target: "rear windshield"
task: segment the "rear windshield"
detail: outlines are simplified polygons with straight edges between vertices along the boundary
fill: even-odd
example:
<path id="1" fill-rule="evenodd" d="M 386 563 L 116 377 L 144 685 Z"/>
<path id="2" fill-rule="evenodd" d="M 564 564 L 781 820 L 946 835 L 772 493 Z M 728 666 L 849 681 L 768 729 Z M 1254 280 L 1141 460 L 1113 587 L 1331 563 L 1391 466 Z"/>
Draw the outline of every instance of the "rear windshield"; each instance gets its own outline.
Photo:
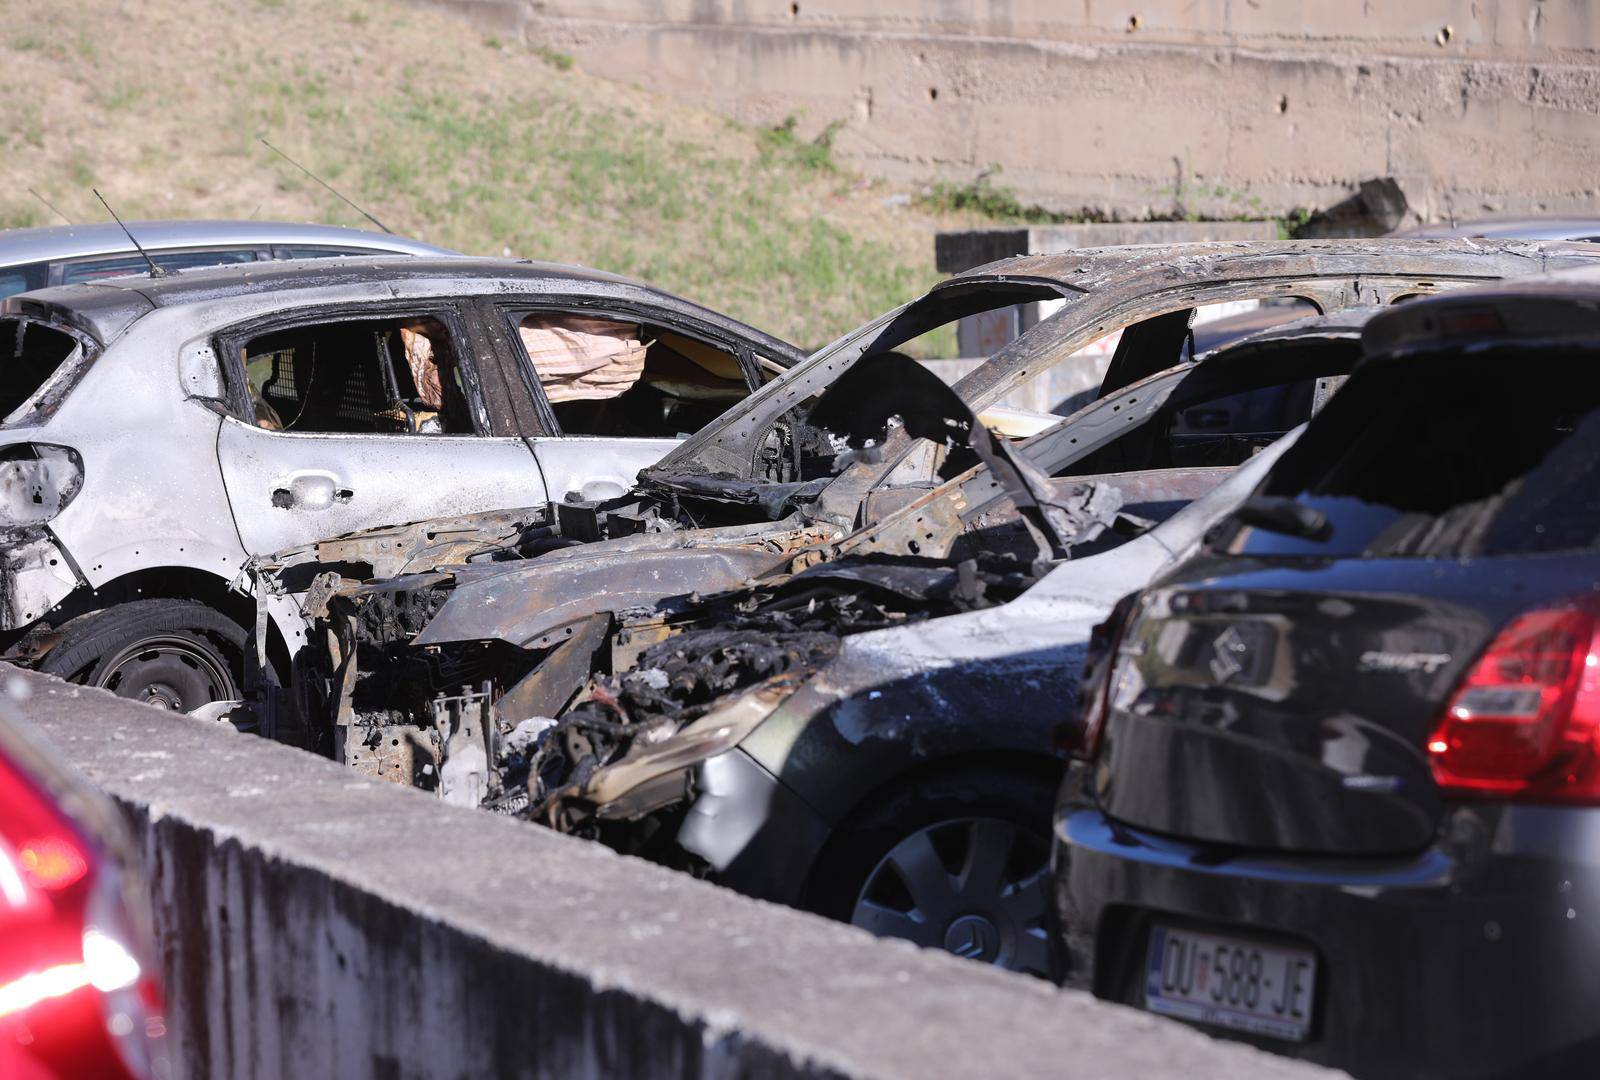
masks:
<path id="1" fill-rule="evenodd" d="M 33 320 L 21 318 L 2 318 L 0 322 L 0 426 L 12 426 L 41 421 L 65 392 L 65 382 L 70 370 L 83 355 L 78 340 L 64 331 Z"/>
<path id="2" fill-rule="evenodd" d="M 1391 362 L 1359 371 L 1269 475 L 1258 495 L 1290 499 L 1315 511 L 1307 528 L 1273 526 L 1242 511 L 1212 538 L 1212 548 L 1259 556 L 1459 557 L 1594 549 L 1600 542 L 1600 486 L 1593 483 L 1600 457 L 1600 352 L 1496 350 L 1467 357 L 1443 357 Z"/>
<path id="3" fill-rule="evenodd" d="M 67 264 L 64 268 L 62 280 L 64 284 L 82 283 L 112 277 L 146 273 L 149 265 L 144 256 L 134 253 Z M 249 249 L 237 250 L 216 250 L 188 252 L 156 252 L 151 255 L 151 260 L 164 271 L 175 271 L 226 264 L 255 261 L 255 252 Z"/>
<path id="4" fill-rule="evenodd" d="M 0 299 L 23 292 L 43 288 L 48 282 L 48 263 L 41 262 L 32 264 L 7 266 L 0 269 Z"/>

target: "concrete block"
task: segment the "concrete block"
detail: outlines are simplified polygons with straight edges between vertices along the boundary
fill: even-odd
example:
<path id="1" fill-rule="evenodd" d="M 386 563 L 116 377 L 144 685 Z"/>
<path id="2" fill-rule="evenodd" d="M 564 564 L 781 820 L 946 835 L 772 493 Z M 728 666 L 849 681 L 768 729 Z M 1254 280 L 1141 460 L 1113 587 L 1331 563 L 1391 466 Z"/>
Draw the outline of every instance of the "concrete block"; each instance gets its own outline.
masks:
<path id="1" fill-rule="evenodd" d="M 184 1076 L 251 1078 L 332 1076 L 359 1078 L 673 1076 L 929 1077 L 933 1076 L 1273 1080 L 1330 1075 L 1319 1069 L 1207 1037 L 1175 1023 L 760 902 L 523 822 L 450 806 L 422 793 L 371 780 L 304 752 L 27 672 L 24 713 L 65 758 L 111 794 L 133 821 L 151 882 L 171 1004 L 169 1024 Z"/>

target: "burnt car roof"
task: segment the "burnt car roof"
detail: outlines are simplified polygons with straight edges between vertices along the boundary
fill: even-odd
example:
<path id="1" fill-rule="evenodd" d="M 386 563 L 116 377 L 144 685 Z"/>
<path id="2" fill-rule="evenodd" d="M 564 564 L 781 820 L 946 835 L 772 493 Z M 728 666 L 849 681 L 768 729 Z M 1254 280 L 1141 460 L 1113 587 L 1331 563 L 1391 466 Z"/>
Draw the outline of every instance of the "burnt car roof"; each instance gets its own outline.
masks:
<path id="1" fill-rule="evenodd" d="M 1469 236 L 1473 237 L 1554 240 L 1600 240 L 1600 218 L 1534 216 L 1530 217 L 1493 217 L 1449 223 L 1436 223 L 1398 232 L 1393 236 L 1409 238 Z"/>
<path id="2" fill-rule="evenodd" d="M 149 310 L 261 294 L 374 285 L 379 286 L 443 279 L 458 283 L 463 294 L 492 291 L 499 285 L 547 286 L 554 281 L 578 293 L 602 297 L 648 297 L 754 339 L 769 343 L 779 354 L 771 358 L 787 364 L 803 353 L 796 347 L 703 306 L 637 280 L 579 266 L 534 261 L 458 256 L 359 255 L 355 256 L 234 264 L 187 269 L 161 275 L 133 274 L 91 282 L 42 289 L 0 301 L 0 313 L 26 310 L 29 304 L 64 310 L 104 342 Z"/>
<path id="3" fill-rule="evenodd" d="M 1247 256 L 1254 258 L 1296 258 L 1312 254 L 1360 256 L 1379 255 L 1402 262 L 1410 256 L 1437 259 L 1454 251 L 1470 258 L 1492 249 L 1536 258 L 1545 253 L 1594 256 L 1594 249 L 1576 241 L 1451 236 L 1308 240 L 1200 242 L 1175 244 L 1152 244 L 1064 250 L 1060 252 L 1021 255 L 999 260 L 956 274 L 930 289 L 931 293 L 973 280 L 1007 279 L 1046 282 L 1083 292 L 1133 272 L 1169 268 L 1174 278 L 1192 278 L 1198 263 Z"/>
<path id="4" fill-rule="evenodd" d="M 1369 359 L 1427 350 L 1506 346 L 1520 343 L 1550 345 L 1564 343 L 1592 348 L 1600 344 L 1600 269 L 1581 269 L 1513 280 L 1416 300 L 1376 315 L 1362 332 L 1363 348 Z"/>
<path id="5" fill-rule="evenodd" d="M 518 260 L 447 256 L 358 255 L 331 259 L 308 259 L 211 266 L 168 272 L 158 277 L 145 274 L 131 274 L 95 282 L 108 288 L 137 292 L 159 307 L 287 289 L 303 289 L 400 282 L 449 277 L 467 282 L 562 279 L 579 282 L 632 285 L 645 290 L 649 286 L 616 275 L 575 266 Z M 33 295 L 67 299 L 75 295 L 71 285 L 35 291 Z"/>

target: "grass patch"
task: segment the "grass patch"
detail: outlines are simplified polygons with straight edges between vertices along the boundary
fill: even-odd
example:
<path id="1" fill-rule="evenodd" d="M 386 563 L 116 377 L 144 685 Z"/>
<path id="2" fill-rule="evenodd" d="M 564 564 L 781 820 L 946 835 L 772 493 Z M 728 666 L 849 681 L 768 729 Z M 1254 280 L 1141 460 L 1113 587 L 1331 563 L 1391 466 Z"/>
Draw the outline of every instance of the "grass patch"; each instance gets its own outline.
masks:
<path id="1" fill-rule="evenodd" d="M 534 46 L 533 53 L 546 64 L 560 71 L 569 71 L 575 66 L 575 60 L 571 55 L 543 46 Z"/>
<path id="2" fill-rule="evenodd" d="M 1063 224 L 1077 219 L 1036 205 L 1022 204 L 1013 189 L 995 185 L 991 179 L 997 168 L 981 174 L 976 180 L 963 184 L 936 182 L 918 196 L 918 201 L 924 208 L 941 213 L 973 213 L 995 222 L 1037 224 Z"/>
<path id="3" fill-rule="evenodd" d="M 797 134 L 798 117 L 791 113 L 778 125 L 760 130 L 758 137 L 762 163 L 770 167 L 777 160 L 811 171 L 832 173 L 839 169 L 832 157 L 834 139 L 843 126 L 843 121 L 835 120 L 826 125 L 818 135 L 808 141 Z"/>
<path id="4" fill-rule="evenodd" d="M 933 284 L 932 232 L 982 223 L 995 200 L 947 197 L 941 205 L 887 205 L 884 187 L 865 184 L 833 155 L 842 121 L 803 136 L 798 116 L 768 128 L 750 128 L 589 74 L 563 52 L 489 37 L 460 19 L 397 0 L 147 0 L 108 21 L 98 0 L 54 0 L 31 16 L 27 32 L 0 41 L 0 112 L 7 116 L 0 227 L 40 224 L 48 217 L 26 192 L 31 185 L 79 221 L 104 219 L 87 188 L 102 183 L 124 217 L 258 217 L 370 227 L 364 219 L 255 141 L 262 135 L 400 232 L 474 254 L 519 256 L 595 266 L 639 277 L 805 346 L 819 346 Z M 118 66 L 114 79 L 75 58 L 84 51 L 139 60 Z M 37 87 L 52 87 L 48 127 Z"/>

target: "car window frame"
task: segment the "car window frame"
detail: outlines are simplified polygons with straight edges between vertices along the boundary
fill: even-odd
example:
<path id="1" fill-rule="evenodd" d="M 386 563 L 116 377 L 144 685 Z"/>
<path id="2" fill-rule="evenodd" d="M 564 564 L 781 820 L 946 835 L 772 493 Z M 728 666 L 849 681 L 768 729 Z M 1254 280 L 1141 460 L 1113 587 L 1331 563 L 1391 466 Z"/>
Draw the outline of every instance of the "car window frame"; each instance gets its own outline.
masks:
<path id="1" fill-rule="evenodd" d="M 253 259 L 217 265 L 244 265 L 248 262 L 272 261 L 269 245 L 255 244 L 221 244 L 190 246 L 145 248 L 151 257 L 174 255 L 203 254 L 218 252 L 250 252 Z M 104 252 L 69 258 L 49 260 L 47 286 L 67 285 L 66 276 L 68 268 L 110 259 L 139 258 L 139 252 L 133 250 Z M 137 269 L 129 272 L 135 275 L 146 271 Z"/>
<path id="2" fill-rule="evenodd" d="M 521 346 L 520 329 L 522 318 L 537 313 L 576 315 L 658 325 L 733 356 L 745 380 L 747 390 L 744 401 L 769 380 L 749 343 L 705 322 L 659 307 L 606 297 L 565 297 L 534 300 L 524 297 L 486 297 L 483 303 L 494 311 L 512 364 L 532 400 L 545 436 L 581 438 L 626 438 L 630 436 L 569 434 L 563 430 L 526 349 Z"/>
<path id="3" fill-rule="evenodd" d="M 233 324 L 212 333 L 211 340 L 221 363 L 227 399 L 222 403 L 225 414 L 266 434 L 287 436 L 441 438 L 516 436 L 518 432 L 501 430 L 491 419 L 495 414 L 479 370 L 483 336 L 473 333 L 474 321 L 468 313 L 468 305 L 458 297 L 420 297 L 369 301 L 348 301 L 295 309 L 291 312 L 278 312 Z M 367 321 L 407 317 L 432 318 L 442 323 L 454 340 L 472 431 L 450 433 L 273 431 L 259 426 L 241 351 L 248 341 L 266 334 L 342 321 Z"/>

